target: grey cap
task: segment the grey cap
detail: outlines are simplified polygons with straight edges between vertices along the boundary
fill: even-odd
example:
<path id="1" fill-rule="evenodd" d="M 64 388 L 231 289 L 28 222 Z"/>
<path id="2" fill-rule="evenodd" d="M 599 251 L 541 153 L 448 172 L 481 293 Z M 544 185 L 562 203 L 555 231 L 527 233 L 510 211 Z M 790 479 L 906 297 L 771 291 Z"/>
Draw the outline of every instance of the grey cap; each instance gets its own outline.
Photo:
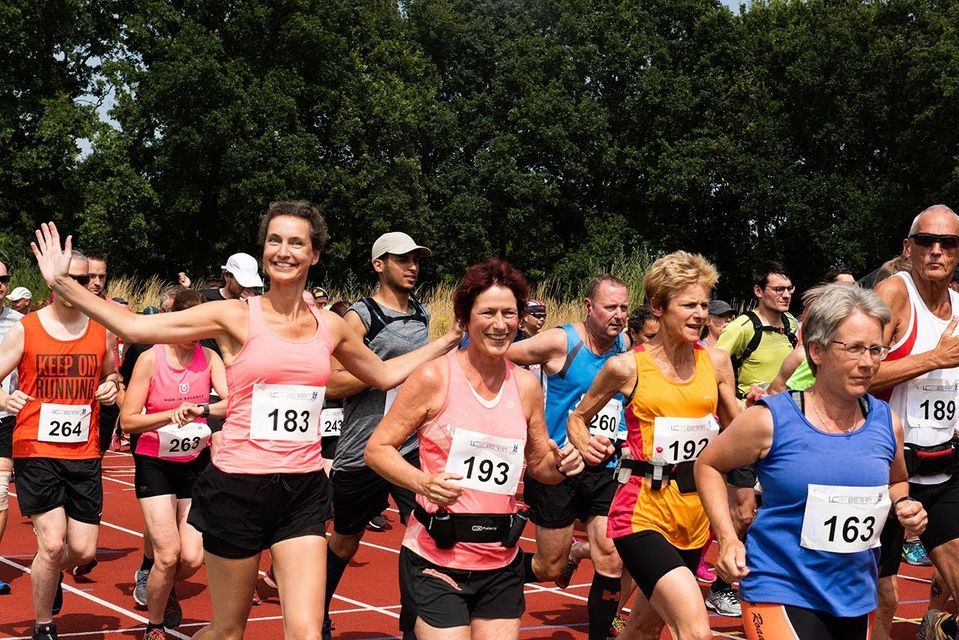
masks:
<path id="1" fill-rule="evenodd" d="M 402 255 L 416 251 L 423 256 L 428 257 L 432 255 L 431 250 L 414 242 L 410 236 L 402 232 L 389 232 L 380 236 L 373 244 L 371 254 L 371 260 L 375 260 L 386 254 Z"/>
<path id="2" fill-rule="evenodd" d="M 726 302 L 722 300 L 714 300 L 709 303 L 708 310 L 709 315 L 713 315 L 720 316 L 735 312 L 735 310 Z"/>

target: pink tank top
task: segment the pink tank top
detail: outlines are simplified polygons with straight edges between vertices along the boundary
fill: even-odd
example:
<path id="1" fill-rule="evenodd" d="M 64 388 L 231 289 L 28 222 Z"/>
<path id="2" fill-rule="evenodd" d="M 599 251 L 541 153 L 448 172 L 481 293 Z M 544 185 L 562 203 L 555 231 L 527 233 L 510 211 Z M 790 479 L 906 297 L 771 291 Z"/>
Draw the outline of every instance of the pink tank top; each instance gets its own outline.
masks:
<path id="1" fill-rule="evenodd" d="M 450 372 L 446 403 L 438 415 L 418 429 L 421 469 L 429 475 L 449 471 L 464 476 L 458 483 L 465 488 L 459 499 L 447 509 L 452 513 L 489 514 L 506 514 L 515 512 L 515 495 L 524 464 L 527 424 L 514 374 L 514 365 L 505 360 L 506 377 L 496 398 L 487 401 L 480 397 L 469 383 L 454 351 L 445 357 Z M 508 548 L 498 543 L 457 543 L 450 549 L 439 549 L 419 521 L 411 517 L 402 545 L 435 564 L 465 570 L 485 570 L 501 568 L 509 564 L 518 552 L 518 547 Z M 435 512 L 438 507 L 422 496 L 416 495 L 417 503 L 429 512 Z"/>
<path id="2" fill-rule="evenodd" d="M 184 402 L 198 403 L 209 402 L 211 379 L 208 361 L 201 345 L 196 343 L 191 361 L 185 369 L 177 369 L 172 366 L 166 356 L 164 345 L 154 345 L 152 349 L 155 359 L 154 370 L 149 386 L 144 412 L 150 414 L 177 408 Z M 138 438 L 135 453 L 141 455 L 177 462 L 191 462 L 209 445 L 210 431 L 205 419 L 199 419 L 192 423 L 179 428 L 174 425 L 164 426 L 157 430 L 141 433 Z"/>
<path id="3" fill-rule="evenodd" d="M 248 298 L 249 324 L 247 341 L 232 363 L 225 368 L 229 393 L 227 417 L 222 430 L 222 441 L 213 458 L 213 464 L 223 472 L 260 475 L 279 473 L 306 473 L 323 469 L 320 435 L 320 413 L 330 372 L 331 340 L 317 310 L 311 309 L 317 323 L 316 333 L 306 341 L 295 341 L 279 337 L 268 327 L 261 306 L 261 297 Z"/>

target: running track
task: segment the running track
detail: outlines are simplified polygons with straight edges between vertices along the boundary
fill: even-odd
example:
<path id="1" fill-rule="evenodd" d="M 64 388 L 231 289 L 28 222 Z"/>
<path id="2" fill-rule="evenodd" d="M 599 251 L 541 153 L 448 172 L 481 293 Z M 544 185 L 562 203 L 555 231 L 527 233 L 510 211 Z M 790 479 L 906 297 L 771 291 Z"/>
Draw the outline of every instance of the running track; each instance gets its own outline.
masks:
<path id="1" fill-rule="evenodd" d="M 98 567 L 85 578 L 64 577 L 64 610 L 57 618 L 59 637 L 66 640 L 141 638 L 147 614 L 132 601 L 133 575 L 140 564 L 142 517 L 133 493 L 133 464 L 129 454 L 110 451 L 104 461 L 104 485 L 105 505 L 99 539 Z M 397 638 L 398 634 L 399 599 L 396 564 L 402 533 L 395 510 L 387 514 L 392 530 L 366 533 L 360 550 L 347 573 L 331 608 L 336 640 L 361 640 Z M 29 640 L 33 618 L 28 570 L 36 545 L 29 522 L 20 515 L 13 485 L 9 520 L 0 551 L 0 578 L 12 584 L 13 594 L 0 597 L 0 638 Z M 585 604 L 592 575 L 590 562 L 583 562 L 568 589 L 561 590 L 541 585 L 526 585 L 527 611 L 522 621 L 521 639 L 548 638 L 555 640 L 586 640 Z M 931 570 L 904 565 L 900 574 L 900 604 L 892 636 L 894 640 L 913 640 L 917 622 L 924 613 Z M 204 570 L 177 588 L 184 612 L 184 623 L 171 637 L 188 638 L 209 619 L 211 611 Z M 278 640 L 283 637 L 278 596 L 261 582 L 258 587 L 263 603 L 253 608 L 245 636 L 248 640 Z M 711 616 L 715 638 L 743 638 L 741 620 Z M 523 549 L 533 550 L 531 525 L 522 542 Z M 270 557 L 264 553 L 260 569 L 266 570 Z"/>

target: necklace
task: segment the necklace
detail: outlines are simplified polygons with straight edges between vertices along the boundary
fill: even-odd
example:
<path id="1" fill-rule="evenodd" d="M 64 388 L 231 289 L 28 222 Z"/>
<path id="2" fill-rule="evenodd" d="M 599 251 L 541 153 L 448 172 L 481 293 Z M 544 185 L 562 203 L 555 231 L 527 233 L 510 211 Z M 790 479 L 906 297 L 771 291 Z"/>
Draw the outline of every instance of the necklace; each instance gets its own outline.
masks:
<path id="1" fill-rule="evenodd" d="M 854 407 L 848 420 L 844 420 L 841 422 L 850 424 L 846 427 L 840 426 L 839 421 L 833 421 L 833 428 L 838 429 L 839 433 L 847 435 L 856 429 L 858 420 L 856 415 L 857 407 Z M 813 407 L 825 430 L 829 421 L 825 415 L 819 410 L 818 401 L 813 406 Z"/>

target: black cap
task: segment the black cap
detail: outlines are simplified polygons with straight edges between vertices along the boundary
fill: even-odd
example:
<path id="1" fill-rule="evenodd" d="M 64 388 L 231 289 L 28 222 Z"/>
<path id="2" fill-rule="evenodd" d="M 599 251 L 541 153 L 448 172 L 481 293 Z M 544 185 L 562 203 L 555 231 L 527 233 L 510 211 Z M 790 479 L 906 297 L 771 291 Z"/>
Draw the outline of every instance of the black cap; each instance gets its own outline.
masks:
<path id="1" fill-rule="evenodd" d="M 735 311 L 728 303 L 722 300 L 714 300 L 709 303 L 708 310 L 709 315 L 714 315 L 719 316 L 729 314 Z"/>

